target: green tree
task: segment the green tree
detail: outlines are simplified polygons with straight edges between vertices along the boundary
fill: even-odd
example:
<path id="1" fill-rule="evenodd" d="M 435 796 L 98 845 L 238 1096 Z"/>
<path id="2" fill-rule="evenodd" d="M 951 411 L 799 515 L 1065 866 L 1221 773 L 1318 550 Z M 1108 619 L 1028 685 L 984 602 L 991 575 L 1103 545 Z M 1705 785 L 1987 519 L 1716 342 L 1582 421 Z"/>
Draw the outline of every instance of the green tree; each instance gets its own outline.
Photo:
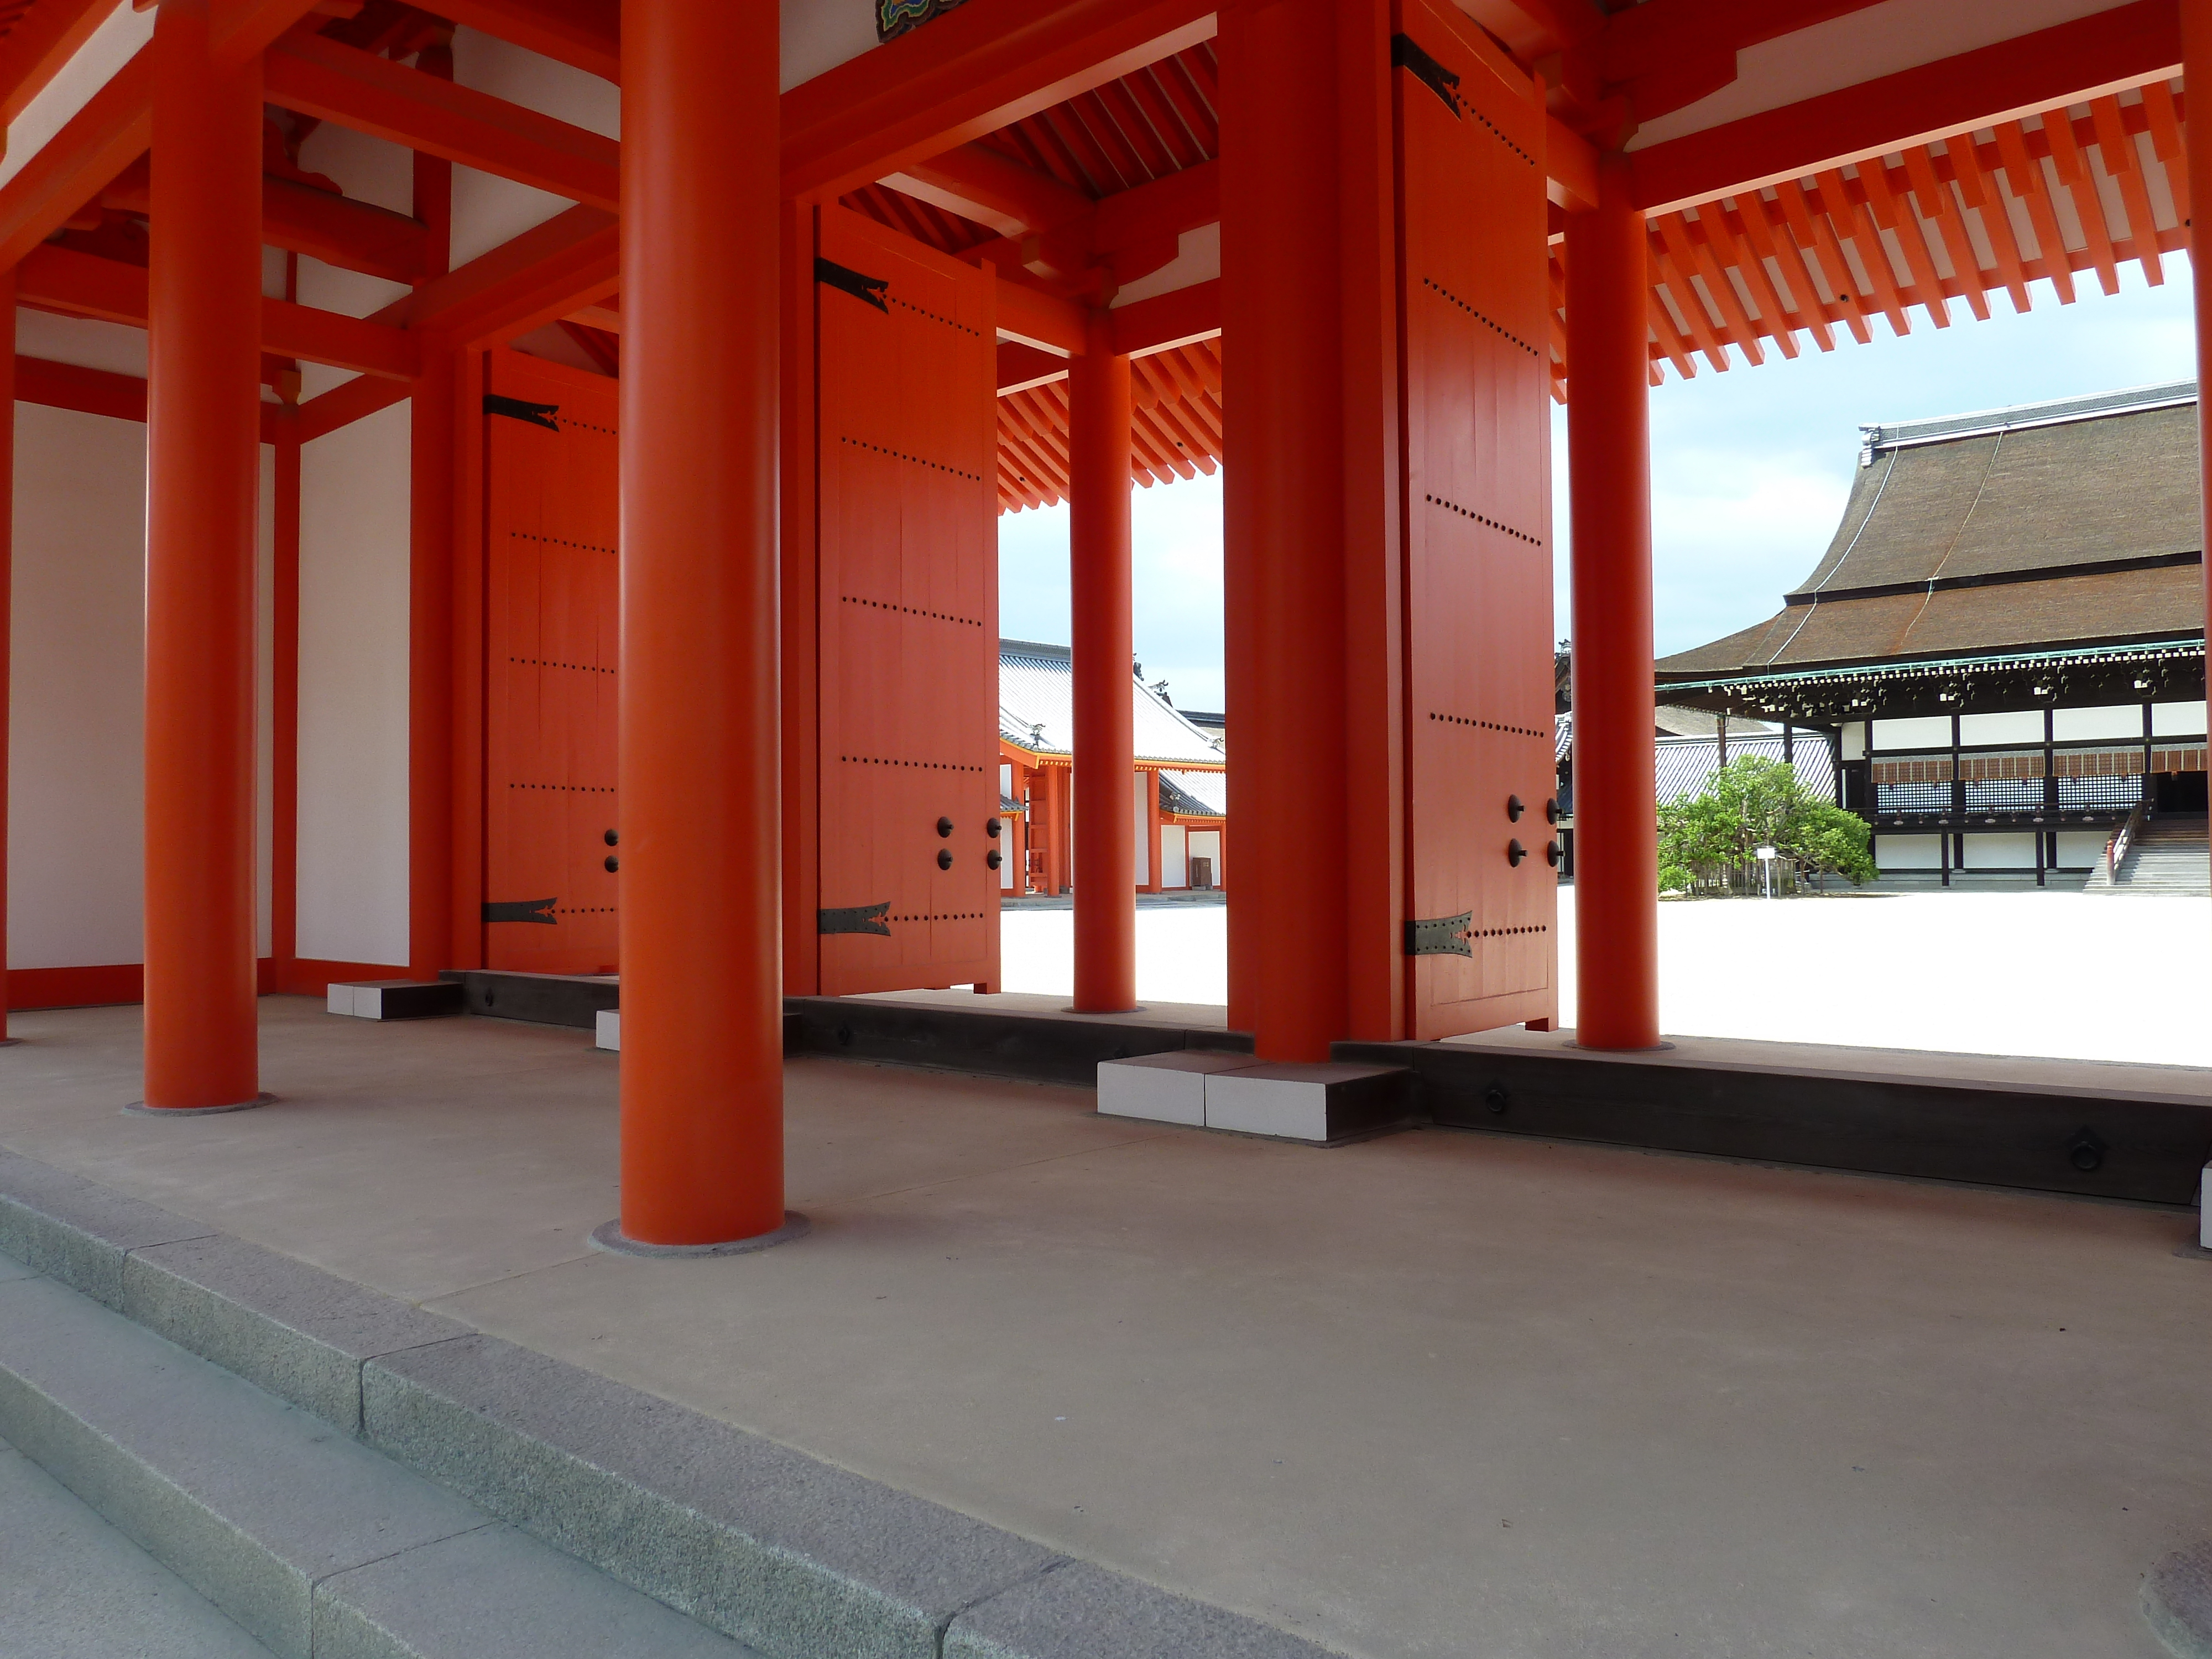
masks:
<path id="1" fill-rule="evenodd" d="M 1724 894 L 1761 890 L 1757 848 L 1771 845 L 1775 849 L 1778 890 L 1793 890 L 1807 878 L 1838 874 L 1856 885 L 1879 874 L 1870 856 L 1870 829 L 1864 820 L 1803 788 L 1791 766 L 1761 757 L 1745 755 L 1711 775 L 1701 793 L 1658 807 L 1660 890 Z"/>

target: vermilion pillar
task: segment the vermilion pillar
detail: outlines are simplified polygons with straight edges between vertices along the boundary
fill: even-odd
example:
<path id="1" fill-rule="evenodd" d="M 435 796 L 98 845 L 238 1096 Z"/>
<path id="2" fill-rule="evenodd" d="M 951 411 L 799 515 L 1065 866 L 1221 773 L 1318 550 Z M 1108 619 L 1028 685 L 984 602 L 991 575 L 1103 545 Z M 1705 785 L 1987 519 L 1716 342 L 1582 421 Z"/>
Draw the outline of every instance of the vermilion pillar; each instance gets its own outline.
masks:
<path id="1" fill-rule="evenodd" d="M 259 59 L 225 69 L 210 55 L 210 0 L 161 0 L 154 39 L 149 331 L 150 346 L 146 610 L 144 1048 L 146 1103 L 150 1109 L 214 1109 L 252 1103 L 258 1097 L 254 948 L 252 769 L 254 545 L 258 440 L 262 97 Z"/>
<path id="2" fill-rule="evenodd" d="M 0 331 L 0 1042 L 9 1042 L 6 1025 L 9 1004 L 6 981 L 9 769 L 9 732 L 11 694 L 12 508 L 14 470 L 15 280 L 13 269 L 0 273 L 0 317 L 6 325 Z"/>
<path id="3" fill-rule="evenodd" d="M 1616 155 L 1601 161 L 1599 205 L 1567 217 L 1566 300 L 1572 588 L 1577 1040 L 1584 1048 L 1633 1050 L 1659 1042 L 1652 591 L 1648 413 L 1648 277 L 1645 221 L 1629 197 L 1627 164 Z"/>
<path id="4" fill-rule="evenodd" d="M 2212 88 L 2212 0 L 2181 0 L 2185 89 Z M 2195 307 L 2199 388 L 2212 385 L 2212 258 L 2194 247 L 2192 231 L 2191 269 Z M 2212 198 L 2212 118 L 2190 122 L 2185 128 L 2185 152 L 2191 194 L 2201 187 Z M 2212 524 L 2212 439 L 2200 414 L 2200 475 L 2205 524 Z M 2212 562 L 2204 566 L 2207 606 L 2212 606 Z"/>
<path id="5" fill-rule="evenodd" d="M 1114 353 L 1109 319 L 1094 313 L 1086 354 L 1070 360 L 1069 425 L 1073 740 L 1073 777 L 1080 805 L 1072 829 L 1078 878 L 1074 897 L 1074 1008 L 1084 1012 L 1121 1012 L 1135 1006 L 1134 816 L 1131 508 L 1131 373 L 1128 357 Z"/>
<path id="6" fill-rule="evenodd" d="M 766 1235 L 784 1224 L 781 1034 L 779 720 L 776 507 L 778 391 L 778 11 L 776 0 L 624 0 L 622 270 L 625 329 L 622 404 L 622 639 L 618 724 L 622 959 L 621 1237 L 646 1246 L 702 1246 Z"/>
<path id="7" fill-rule="evenodd" d="M 1404 972 L 1392 907 L 1400 903 L 1396 684 L 1396 320 L 1389 8 L 1379 0 L 1248 0 L 1220 10 L 1223 320 L 1235 387 L 1225 402 L 1224 574 L 1227 714 L 1237 732 L 1231 813 L 1238 827 L 1240 882 L 1228 913 L 1230 1023 L 1252 1031 L 1263 1060 L 1325 1061 L 1333 1040 L 1400 1036 L 1394 1001 Z M 1352 801 L 1376 805 L 1370 840 L 1387 850 L 1353 857 Z"/>

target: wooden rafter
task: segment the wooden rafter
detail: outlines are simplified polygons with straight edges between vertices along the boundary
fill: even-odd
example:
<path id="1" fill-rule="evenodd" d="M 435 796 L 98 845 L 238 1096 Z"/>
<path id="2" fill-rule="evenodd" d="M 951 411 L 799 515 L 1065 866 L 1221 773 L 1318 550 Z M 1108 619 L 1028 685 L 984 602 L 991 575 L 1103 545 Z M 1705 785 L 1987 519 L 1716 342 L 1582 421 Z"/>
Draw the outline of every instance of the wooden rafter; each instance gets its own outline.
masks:
<path id="1" fill-rule="evenodd" d="M 2062 304 L 2074 301 L 2075 273 L 2094 270 L 2105 292 L 2118 292 L 2120 267 L 2134 263 L 2151 283 L 2164 280 L 2160 256 L 2186 247 L 2188 187 L 2181 137 L 2186 102 L 2176 85 L 2163 82 L 2013 118 L 1657 215 L 1651 220 L 1651 360 L 1689 378 L 1700 355 L 1717 369 L 1729 366 L 1732 349 L 1756 364 L 1767 342 L 1790 354 L 1802 331 L 1827 349 L 1838 324 L 1865 342 L 1869 319 L 1880 315 L 1899 335 L 1909 331 L 1914 311 L 1947 326 L 1954 301 L 1986 319 L 1990 293 L 2005 292 L 2018 312 L 2030 308 L 2032 283 L 2048 282 Z M 1554 281 L 1554 374 L 1565 377 L 1563 283 Z"/>

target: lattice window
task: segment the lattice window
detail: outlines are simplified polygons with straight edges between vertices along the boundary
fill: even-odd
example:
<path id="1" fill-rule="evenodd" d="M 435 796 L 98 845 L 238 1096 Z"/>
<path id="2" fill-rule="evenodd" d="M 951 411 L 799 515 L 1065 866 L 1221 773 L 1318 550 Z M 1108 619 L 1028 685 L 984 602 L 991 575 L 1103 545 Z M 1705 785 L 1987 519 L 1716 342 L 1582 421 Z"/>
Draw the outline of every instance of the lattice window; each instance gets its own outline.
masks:
<path id="1" fill-rule="evenodd" d="M 2078 777 L 2061 776 L 2058 780 L 2058 802 L 2062 807 L 2082 809 L 2128 809 L 2142 798 L 2142 780 L 2140 775 L 2132 775 Z"/>
<path id="2" fill-rule="evenodd" d="M 2008 810 L 2035 807 L 2043 805 L 2043 782 L 2039 777 L 2030 779 L 1998 779 L 1968 781 L 1966 785 L 1966 805 L 1968 811 Z"/>
<path id="3" fill-rule="evenodd" d="M 1952 804 L 1952 787 L 1948 782 L 1878 783 L 1875 787 L 1877 814 L 1917 813 L 1941 813 L 1948 811 Z"/>

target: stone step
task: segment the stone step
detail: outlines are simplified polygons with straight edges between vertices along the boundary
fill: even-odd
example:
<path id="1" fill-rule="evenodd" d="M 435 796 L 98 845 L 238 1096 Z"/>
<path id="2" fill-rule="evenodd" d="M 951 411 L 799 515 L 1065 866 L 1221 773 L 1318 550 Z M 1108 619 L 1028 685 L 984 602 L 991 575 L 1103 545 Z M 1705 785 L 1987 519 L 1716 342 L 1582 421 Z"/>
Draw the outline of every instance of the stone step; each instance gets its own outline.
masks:
<path id="1" fill-rule="evenodd" d="M 499 1522 L 450 1492 L 397 1465 L 310 1413 L 284 1402 L 46 1276 L 21 1276 L 0 1284 L 0 1434 L 280 1659 L 484 1659 L 495 1655 L 743 1659 L 739 1645 Z"/>
<path id="2" fill-rule="evenodd" d="M 47 1433 L 61 1478 L 158 1555 L 213 1563 L 178 1571 L 221 1606 L 271 1609 L 250 1628 L 279 1654 L 340 1659 L 476 1655 L 767 1655 L 772 1659 L 1328 1659 L 1326 1650 L 1289 1632 L 1120 1575 L 582 1369 L 491 1337 L 30 1159 L 0 1154 L 0 1250 L 52 1277 L 0 1285 L 0 1437 L 17 1439 L 16 1417 Z M 595 1596 L 609 1593 L 635 1621 L 648 1612 L 670 1631 L 640 1645 Z M 334 1515 L 317 1494 L 352 1493 Z M 251 1405 L 260 1433 L 237 1427 Z"/>
<path id="3" fill-rule="evenodd" d="M 119 1659 L 123 1656 L 158 1656 L 160 1659 L 271 1659 L 270 1651 L 15 1449 L 0 1444 L 0 1653 L 46 1659 Z"/>

